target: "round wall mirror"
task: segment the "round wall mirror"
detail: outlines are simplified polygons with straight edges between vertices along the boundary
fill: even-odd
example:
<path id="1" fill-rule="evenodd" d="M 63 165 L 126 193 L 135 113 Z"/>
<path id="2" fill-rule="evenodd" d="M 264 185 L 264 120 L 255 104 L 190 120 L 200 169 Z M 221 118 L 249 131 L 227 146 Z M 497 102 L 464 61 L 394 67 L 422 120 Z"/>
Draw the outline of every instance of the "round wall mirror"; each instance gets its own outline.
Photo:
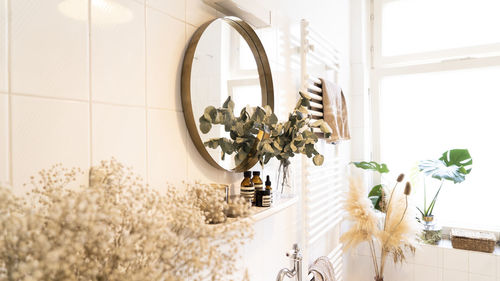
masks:
<path id="1" fill-rule="evenodd" d="M 235 104 L 234 111 L 236 115 L 246 106 L 260 106 L 269 105 L 272 109 L 274 101 L 272 78 L 269 63 L 262 44 L 254 30 L 246 23 L 240 19 L 232 17 L 217 18 L 201 26 L 193 35 L 186 51 L 183 64 L 181 83 L 182 106 L 189 133 L 199 153 L 213 166 L 223 170 L 239 172 L 249 169 L 259 161 L 251 155 L 237 166 L 233 157 L 226 157 L 222 161 L 220 148 L 214 149 L 205 147 L 204 142 L 213 138 L 230 137 L 229 132 L 225 132 L 224 126 L 214 126 L 206 135 L 199 130 L 199 120 L 207 106 L 221 107 L 225 100 L 230 96 Z"/>

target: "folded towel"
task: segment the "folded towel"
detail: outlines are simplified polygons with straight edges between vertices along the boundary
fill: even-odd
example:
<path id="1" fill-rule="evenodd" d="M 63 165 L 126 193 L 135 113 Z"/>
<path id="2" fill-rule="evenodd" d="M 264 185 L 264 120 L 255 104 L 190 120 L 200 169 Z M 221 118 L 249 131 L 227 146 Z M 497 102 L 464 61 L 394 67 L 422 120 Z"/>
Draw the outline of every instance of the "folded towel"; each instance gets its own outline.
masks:
<path id="1" fill-rule="evenodd" d="M 309 268 L 309 273 L 313 273 L 314 277 L 314 281 L 336 281 L 335 278 L 334 270 L 333 266 L 328 257 L 324 256 L 322 256 L 317 259 Z"/>
<path id="2" fill-rule="evenodd" d="M 325 79 L 320 78 L 322 83 L 323 99 L 323 118 L 327 124 L 331 127 L 332 131 L 332 136 L 326 141 L 333 143 L 342 140 L 346 140 L 350 139 L 350 134 L 348 124 L 348 118 L 347 107 L 344 95 L 340 86 L 336 84 Z"/>

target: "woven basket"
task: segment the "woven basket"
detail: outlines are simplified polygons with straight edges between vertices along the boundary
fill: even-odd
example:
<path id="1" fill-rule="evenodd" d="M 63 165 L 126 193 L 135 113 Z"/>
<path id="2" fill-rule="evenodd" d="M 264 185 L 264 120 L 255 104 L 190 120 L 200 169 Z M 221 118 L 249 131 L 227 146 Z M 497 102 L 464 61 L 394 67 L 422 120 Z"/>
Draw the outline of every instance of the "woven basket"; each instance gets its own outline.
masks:
<path id="1" fill-rule="evenodd" d="M 495 250 L 496 239 L 494 233 L 485 232 L 473 231 L 458 229 L 451 229 L 451 239 L 453 248 L 491 253 Z"/>

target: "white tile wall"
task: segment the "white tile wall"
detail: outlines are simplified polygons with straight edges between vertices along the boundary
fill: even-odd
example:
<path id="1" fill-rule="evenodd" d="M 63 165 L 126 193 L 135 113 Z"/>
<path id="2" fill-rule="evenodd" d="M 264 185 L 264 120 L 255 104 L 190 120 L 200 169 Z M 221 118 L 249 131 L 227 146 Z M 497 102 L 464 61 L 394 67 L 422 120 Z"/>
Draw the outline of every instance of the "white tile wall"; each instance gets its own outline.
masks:
<path id="1" fill-rule="evenodd" d="M 470 273 L 469 276 L 469 281 L 495 281 L 495 277 L 483 275 L 478 274 L 474 274 Z"/>
<path id="2" fill-rule="evenodd" d="M 421 245 L 419 249 L 418 248 L 413 258 L 413 262 L 416 264 L 421 265 L 437 267 L 443 267 L 443 250 L 442 248 L 429 245 Z"/>
<path id="3" fill-rule="evenodd" d="M 393 262 L 390 258 L 387 263 L 386 268 L 384 275 L 384 279 L 387 280 L 402 280 L 409 281 L 418 280 L 413 276 L 415 276 L 418 265 L 415 265 L 411 263 L 407 264 L 403 266 L 399 264 L 395 266 Z M 433 279 L 429 279 L 429 281 L 434 281 Z M 426 275 L 430 275 L 432 274 L 428 274 Z"/>
<path id="4" fill-rule="evenodd" d="M 183 113 L 179 112 L 163 110 L 150 110 L 148 118 L 148 127 L 149 135 L 148 139 L 149 171 L 149 181 L 152 186 L 164 186 L 167 181 L 175 183 L 180 183 L 187 178 L 187 161 L 186 155 L 187 139 L 187 131 L 185 126 Z M 186 167 L 180 170 L 179 167 Z"/>
<path id="5" fill-rule="evenodd" d="M 147 60 L 147 98 L 148 106 L 158 107 L 180 111 L 182 111 L 180 95 L 175 93 L 180 93 L 180 78 L 182 67 L 183 52 L 184 52 L 186 40 L 185 23 L 153 9 L 147 8 L 147 21 L 146 46 L 147 50 L 146 54 Z"/>
<path id="6" fill-rule="evenodd" d="M 8 92 L 8 74 L 7 53 L 7 12 L 7 0 L 0 0 L 0 92 Z"/>
<path id="7" fill-rule="evenodd" d="M 468 281 L 469 279 L 469 278 L 468 274 L 461 271 L 459 271 L 444 269 L 443 272 L 443 281 Z"/>
<path id="8" fill-rule="evenodd" d="M 132 14 L 132 18 L 126 22 L 108 23 L 100 21 L 94 22 L 96 16 L 94 12 L 91 13 L 91 30 L 90 34 L 91 46 L 92 97 L 94 101 L 107 102 L 118 104 L 135 105 L 145 105 L 145 7 L 137 2 L 129 0 L 117 0 L 116 2 L 120 4 Z M 109 17 L 113 17 L 113 13 L 121 13 L 121 10 L 115 10 L 111 9 Z M 101 5 L 92 5 L 93 11 L 97 9 L 102 9 Z"/>
<path id="9" fill-rule="evenodd" d="M 2 110 L 0 131 L 2 159 L 9 159 L 8 152 L 12 151 L 12 161 L 4 160 L 0 166 L 1 180 L 7 180 L 12 173 L 14 184 L 25 182 L 32 173 L 48 163 L 56 163 L 71 158 L 71 163 L 80 163 L 84 166 L 114 156 L 138 169 L 152 182 L 159 184 L 166 181 L 179 181 L 183 179 L 237 182 L 239 176 L 214 169 L 201 158 L 191 141 L 182 120 L 179 87 L 180 74 L 183 52 L 189 39 L 199 25 L 216 17 L 218 13 L 199 0 L 115 0 L 116 7 L 104 11 L 97 0 L 80 1 L 79 15 L 63 14 L 60 0 L 0 0 L 0 80 L 1 106 L 12 111 L 12 119 L 8 118 L 8 110 Z M 345 21 L 349 0 L 337 0 L 333 3 L 323 0 L 308 8 L 301 4 L 300 9 L 292 8 L 294 3 L 269 2 L 261 0 L 259 4 L 273 10 L 273 26 L 258 30 L 271 61 L 275 83 L 276 100 L 284 106 L 276 106 L 277 111 L 285 111 L 297 96 L 298 78 L 297 65 L 286 58 L 278 59 L 275 54 L 289 52 L 294 46 L 287 36 L 298 33 L 300 14 L 317 16 L 321 13 L 331 16 L 323 7 L 327 7 Z M 336 35 L 342 54 L 348 54 L 349 27 L 345 24 L 336 28 Z M 179 159 L 180 165 L 173 165 L 158 155 L 173 154 Z M 171 151 L 165 148 L 164 142 L 182 142 L 181 149 Z M 77 138 L 76 142 L 65 142 L 68 137 Z M 176 135 L 170 135 L 168 130 L 177 131 Z M 342 77 L 348 80 L 348 70 Z M 9 136 L 8 126 L 14 128 Z M 174 168 L 173 173 L 164 172 Z M 9 107 L 9 95 L 12 102 Z"/>
<path id="10" fill-rule="evenodd" d="M 473 274 L 480 274 L 495 277 L 497 269 L 496 267 L 497 257 L 493 255 L 487 253 L 473 252 L 469 252 L 469 272 Z"/>
<path id="11" fill-rule="evenodd" d="M 63 15 L 58 9 L 59 0 L 18 0 L 10 1 L 11 19 L 10 25 L 11 91 L 15 93 L 20 93 L 71 99 L 87 100 L 89 87 L 88 56 L 88 25 L 87 20 L 77 20 Z M 83 6 L 82 11 L 84 17 L 87 12 L 87 7 Z"/>
<path id="12" fill-rule="evenodd" d="M 92 154 L 93 164 L 97 164 L 100 160 L 114 157 L 118 159 L 128 166 L 133 166 L 135 170 L 145 176 L 146 174 L 146 112 L 144 108 L 138 107 L 117 106 L 102 104 L 93 104 L 92 143 Z"/>
<path id="13" fill-rule="evenodd" d="M 468 252 L 463 250 L 449 249 L 444 249 L 443 262 L 443 266 L 445 269 L 452 270 L 462 271 L 467 272 L 468 270 L 469 258 Z"/>
<path id="14" fill-rule="evenodd" d="M 8 122 L 9 118 L 8 94 L 0 94 L 0 183 L 5 182 L 10 182 L 9 159 L 10 159 L 9 150 L 9 126 Z"/>
<path id="15" fill-rule="evenodd" d="M 428 245 L 422 245 L 416 249 L 415 255 L 408 258 L 406 263 L 402 265 L 394 265 L 390 261 L 386 267 L 385 276 L 385 280 L 390 281 L 402 280 L 406 281 L 410 280 L 419 281 L 486 281 L 499 279 L 500 263 L 500 256 L 493 254 L 439 247 Z M 359 274 L 355 274 L 358 263 L 364 261 L 370 255 L 365 246 L 361 245 L 355 250 L 353 255 L 348 257 L 348 273 L 346 277 L 348 281 L 357 281 L 368 280 L 359 278 Z M 374 274 L 371 270 L 368 274 Z"/>
<path id="16" fill-rule="evenodd" d="M 500 256 L 497 256 L 496 258 L 497 262 L 496 269 L 497 267 L 497 272 L 496 270 L 497 274 L 496 272 L 497 279 L 500 279 Z"/>
<path id="17" fill-rule="evenodd" d="M 42 169 L 57 163 L 63 163 L 68 167 L 89 167 L 89 103 L 18 96 L 12 96 L 12 115 L 12 167 L 13 177 L 12 182 L 16 193 L 21 194 L 28 191 L 28 187 L 23 187 L 30 177 Z M 80 183 L 82 184 L 86 182 L 82 177 Z"/>
<path id="18" fill-rule="evenodd" d="M 443 269 L 438 267 L 421 265 L 415 264 L 414 267 L 414 280 L 436 281 L 441 281 L 443 277 Z M 410 267 L 411 267 L 411 265 L 407 265 Z"/>
<path id="19" fill-rule="evenodd" d="M 195 26 L 199 26 L 208 21 L 217 17 L 217 13 L 216 10 L 206 5 L 200 0 L 186 0 L 186 22 L 190 24 Z"/>
<path id="20" fill-rule="evenodd" d="M 170 15 L 171 16 L 176 18 L 182 21 L 185 21 L 186 13 L 186 0 L 146 0 L 146 4 L 150 7 L 157 9 Z"/>

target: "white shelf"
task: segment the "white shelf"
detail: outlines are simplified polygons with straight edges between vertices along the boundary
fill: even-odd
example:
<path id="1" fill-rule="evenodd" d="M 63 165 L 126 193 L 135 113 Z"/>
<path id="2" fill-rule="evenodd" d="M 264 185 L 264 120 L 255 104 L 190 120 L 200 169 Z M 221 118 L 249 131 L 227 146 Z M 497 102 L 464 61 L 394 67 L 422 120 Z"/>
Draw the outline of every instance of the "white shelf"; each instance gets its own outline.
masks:
<path id="1" fill-rule="evenodd" d="M 294 205 L 298 202 L 298 197 L 296 196 L 292 198 L 280 199 L 279 201 L 275 202 L 273 206 L 269 207 L 252 207 L 252 213 L 251 218 L 255 220 L 255 221 L 259 221 L 264 219 L 275 214 L 284 210 Z"/>

